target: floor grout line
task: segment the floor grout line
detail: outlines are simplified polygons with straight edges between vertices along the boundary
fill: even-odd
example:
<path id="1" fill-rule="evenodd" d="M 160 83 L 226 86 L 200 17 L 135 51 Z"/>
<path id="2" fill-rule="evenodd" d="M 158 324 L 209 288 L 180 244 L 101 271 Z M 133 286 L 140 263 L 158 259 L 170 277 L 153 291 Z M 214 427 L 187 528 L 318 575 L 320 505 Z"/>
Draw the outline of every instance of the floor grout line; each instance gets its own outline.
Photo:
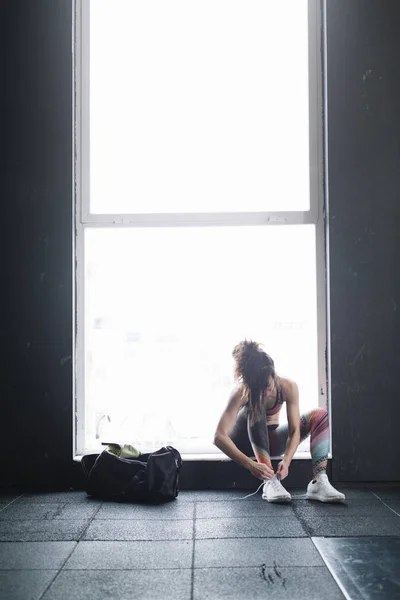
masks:
<path id="1" fill-rule="evenodd" d="M 42 600 L 42 599 L 45 595 L 51 586 L 55 581 L 59 575 L 62 571 L 62 570 L 76 548 L 78 543 L 76 541 L 73 547 L 60 567 L 55 575 L 49 583 L 45 588 L 41 595 L 38 598 L 38 600 Z"/>
<path id="2" fill-rule="evenodd" d="M 83 536 L 86 532 L 98 513 L 102 507 L 104 503 L 102 501 L 99 505 L 98 509 L 97 509 L 89 520 L 89 521 L 82 531 L 77 541 L 79 543 L 82 539 Z"/>
<path id="3" fill-rule="evenodd" d="M 302 527 L 305 532 L 308 539 L 311 539 L 311 532 L 309 527 L 305 520 L 305 517 L 301 516 L 297 511 L 295 506 L 293 504 L 292 507 L 294 515 Z"/>
<path id="4" fill-rule="evenodd" d="M 196 542 L 210 541 L 239 540 L 265 540 L 263 541 L 282 539 L 286 540 L 297 539 L 305 540 L 314 537 L 325 537 L 331 539 L 335 539 L 344 537 L 352 539 L 363 538 L 399 539 L 399 534 L 383 535 L 379 534 L 373 535 L 369 534 L 345 535 L 332 535 L 324 536 L 312 534 L 303 534 L 302 536 L 298 535 L 290 536 L 285 535 L 269 536 L 255 536 L 217 537 L 197 538 Z M 192 538 L 150 539 L 113 539 L 82 540 L 78 543 L 148 543 L 187 542 L 192 541 Z M 30 541 L 32 540 L 22 541 L 14 541 L 8 540 L 0 543 L 18 544 L 19 543 L 41 543 L 43 540 Z M 74 540 L 45 540 L 43 543 L 51 542 L 76 541 Z"/>
<path id="5" fill-rule="evenodd" d="M 191 582 L 190 595 L 190 599 L 193 600 L 194 596 L 194 573 L 195 551 L 195 538 L 196 516 L 196 502 L 194 503 L 193 518 L 192 540 L 193 545 L 192 548 L 192 553 L 191 574 Z"/>
<path id="6" fill-rule="evenodd" d="M 42 600 L 46 593 L 62 571 L 72 554 L 75 550 L 82 537 L 86 531 L 96 515 L 99 511 L 103 504 L 101 502 L 98 508 L 89 520 L 88 524 L 84 528 L 74 546 L 64 561 L 56 574 L 46 587 L 43 592 L 38 598 L 38 600 Z"/>
<path id="7" fill-rule="evenodd" d="M 107 522 L 114 522 L 118 521 L 131 522 L 154 522 L 158 523 L 160 522 L 165 523 L 188 522 L 193 520 L 193 517 L 180 519 L 175 517 L 174 519 L 170 518 L 161 519 L 156 517 L 148 518 L 124 518 L 95 518 L 96 522 L 106 521 Z M 57 519 L 60 520 L 69 520 L 67 519 Z"/>
<path id="8" fill-rule="evenodd" d="M 393 509 L 387 504 L 384 502 L 382 498 L 381 498 L 371 490 L 372 494 L 381 501 L 384 506 L 385 506 L 395 514 L 399 517 L 400 517 L 400 514 Z"/>
<path id="9" fill-rule="evenodd" d="M 81 572 L 92 571 L 97 571 L 102 572 L 107 571 L 114 572 L 116 571 L 121 572 L 144 571 L 142 572 L 153 571 L 192 571 L 192 567 L 176 567 L 128 568 L 97 568 L 99 567 L 81 568 L 77 567 L 66 569 L 60 567 L 59 569 L 55 568 L 23 568 L 1 569 L 1 571 L 14 572 L 22 572 L 53 571 L 57 571 L 57 575 L 55 577 L 60 574 L 61 571 L 66 572 L 73 572 L 77 571 Z M 212 570 L 223 569 L 259 569 L 261 564 L 247 565 L 231 565 L 205 566 L 195 567 L 194 572 L 202 569 Z M 282 564 L 275 562 L 271 564 L 264 563 L 267 568 L 273 568 L 275 565 L 280 568 L 310 569 L 325 569 L 327 565 L 310 565 Z M 71 552 L 67 559 L 71 556 L 72 552 Z"/>
<path id="10" fill-rule="evenodd" d="M 261 566 L 265 566 L 267 568 L 272 568 L 276 566 L 280 568 L 309 569 L 325 569 L 327 565 L 304 565 L 280 564 L 275 561 L 271 564 L 264 563 Z M 206 570 L 229 569 L 260 569 L 260 568 L 260 563 L 252 565 L 240 565 L 210 566 L 198 567 L 194 570 L 208 569 Z"/>

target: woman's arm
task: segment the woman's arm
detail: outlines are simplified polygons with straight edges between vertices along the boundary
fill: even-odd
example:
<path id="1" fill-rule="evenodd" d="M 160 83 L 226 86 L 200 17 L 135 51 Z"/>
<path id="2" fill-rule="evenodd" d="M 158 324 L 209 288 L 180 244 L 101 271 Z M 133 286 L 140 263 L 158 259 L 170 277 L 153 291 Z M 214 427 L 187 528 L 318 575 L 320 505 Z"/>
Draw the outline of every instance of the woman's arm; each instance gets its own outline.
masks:
<path id="1" fill-rule="evenodd" d="M 287 380 L 283 386 L 283 392 L 286 399 L 286 406 L 288 422 L 288 427 L 289 433 L 284 456 L 277 469 L 277 474 L 281 480 L 287 476 L 290 464 L 300 442 L 300 423 L 299 400 L 299 393 L 297 383 Z"/>
<path id="2" fill-rule="evenodd" d="M 242 397 L 240 388 L 236 388 L 231 394 L 226 408 L 223 413 L 217 426 L 214 438 L 214 444 L 225 454 L 234 461 L 248 470 L 256 477 L 263 480 L 269 479 L 275 473 L 266 465 L 256 462 L 241 452 L 230 438 L 229 435 L 233 428 L 239 411 L 242 406 Z"/>

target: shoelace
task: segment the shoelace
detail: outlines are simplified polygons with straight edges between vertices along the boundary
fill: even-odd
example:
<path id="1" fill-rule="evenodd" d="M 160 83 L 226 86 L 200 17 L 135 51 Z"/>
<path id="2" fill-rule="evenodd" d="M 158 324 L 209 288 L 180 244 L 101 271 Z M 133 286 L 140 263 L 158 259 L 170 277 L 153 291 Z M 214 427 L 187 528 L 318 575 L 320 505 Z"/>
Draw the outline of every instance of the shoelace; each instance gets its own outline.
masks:
<path id="1" fill-rule="evenodd" d="M 256 495 L 258 493 L 262 486 L 264 486 L 264 482 L 262 482 L 259 486 L 256 491 L 252 493 L 247 495 L 244 497 L 236 499 L 237 500 L 245 500 L 250 497 Z"/>
<path id="2" fill-rule="evenodd" d="M 272 486 L 275 491 L 280 491 L 282 485 L 278 479 L 274 478 L 272 478 L 269 482 L 271 486 Z"/>

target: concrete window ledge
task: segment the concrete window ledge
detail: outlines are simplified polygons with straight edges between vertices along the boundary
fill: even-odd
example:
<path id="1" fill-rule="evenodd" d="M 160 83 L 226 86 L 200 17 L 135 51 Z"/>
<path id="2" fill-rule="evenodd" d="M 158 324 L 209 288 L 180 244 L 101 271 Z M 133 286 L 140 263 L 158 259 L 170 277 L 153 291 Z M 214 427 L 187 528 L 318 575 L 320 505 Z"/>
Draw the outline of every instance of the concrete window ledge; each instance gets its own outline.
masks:
<path id="1" fill-rule="evenodd" d="M 221 453 L 210 453 L 204 454 L 198 453 L 194 454 L 187 454 L 183 453 L 182 456 L 183 461 L 188 462 L 231 462 L 231 459 Z M 294 455 L 293 460 L 311 460 L 311 455 L 309 451 L 299 451 Z M 81 461 L 83 455 L 94 453 L 93 454 L 99 453 L 99 449 L 93 449 L 92 451 L 90 450 L 85 451 L 84 454 L 74 456 L 74 461 L 79 462 Z M 276 457 L 272 455 L 271 460 L 278 460 L 282 458 L 281 456 Z M 329 452 L 328 458 L 333 458 Z"/>

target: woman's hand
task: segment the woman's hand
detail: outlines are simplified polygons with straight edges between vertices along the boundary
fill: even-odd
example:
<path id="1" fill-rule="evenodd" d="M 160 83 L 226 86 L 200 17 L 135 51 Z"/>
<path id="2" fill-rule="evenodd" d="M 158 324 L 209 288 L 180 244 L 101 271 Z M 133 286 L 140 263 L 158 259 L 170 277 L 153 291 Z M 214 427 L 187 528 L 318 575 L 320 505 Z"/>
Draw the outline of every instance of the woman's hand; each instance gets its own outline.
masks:
<path id="1" fill-rule="evenodd" d="M 251 460 L 248 469 L 255 477 L 264 481 L 271 479 L 273 477 L 274 473 L 273 469 L 264 464 Z"/>
<path id="2" fill-rule="evenodd" d="M 288 474 L 289 467 L 288 463 L 286 463 L 284 459 L 278 465 L 276 474 L 278 479 L 282 480 L 286 478 Z"/>

